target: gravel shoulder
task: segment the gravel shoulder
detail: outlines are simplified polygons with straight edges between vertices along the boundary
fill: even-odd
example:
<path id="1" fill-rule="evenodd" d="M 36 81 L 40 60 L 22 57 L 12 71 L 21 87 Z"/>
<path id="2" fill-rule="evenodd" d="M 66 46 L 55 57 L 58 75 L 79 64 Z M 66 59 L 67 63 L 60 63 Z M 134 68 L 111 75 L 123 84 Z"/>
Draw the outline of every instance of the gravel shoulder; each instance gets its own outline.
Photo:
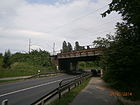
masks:
<path id="1" fill-rule="evenodd" d="M 113 92 L 113 90 L 108 88 L 107 84 L 103 82 L 103 80 L 99 77 L 92 77 L 92 78 L 89 83 L 88 86 L 79 93 L 74 100 L 70 105 L 118 105 L 117 101 L 117 97 L 115 96 L 110 96 L 111 92 Z"/>

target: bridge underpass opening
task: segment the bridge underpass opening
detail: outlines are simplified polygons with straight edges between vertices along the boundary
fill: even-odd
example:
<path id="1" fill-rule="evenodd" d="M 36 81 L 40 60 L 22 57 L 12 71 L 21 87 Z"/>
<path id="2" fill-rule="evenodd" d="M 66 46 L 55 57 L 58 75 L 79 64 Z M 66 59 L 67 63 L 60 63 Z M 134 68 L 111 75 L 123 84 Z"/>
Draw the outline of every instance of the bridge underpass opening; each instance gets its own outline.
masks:
<path id="1" fill-rule="evenodd" d="M 79 71 L 84 71 L 82 70 L 86 71 L 90 71 L 89 70 L 91 71 L 91 69 L 101 69 L 100 65 L 99 64 L 99 60 L 97 59 L 98 60 L 90 61 L 82 61 L 78 62 L 78 65 Z"/>
<path id="2" fill-rule="evenodd" d="M 60 59 L 58 59 L 59 70 L 66 71 L 66 72 L 79 71 L 80 67 L 79 69 L 79 62 L 83 61 L 84 62 L 95 61 L 100 59 L 100 57 L 98 56 L 91 56 L 93 57 L 89 56 L 88 57 L 84 57 L 74 58 Z"/>

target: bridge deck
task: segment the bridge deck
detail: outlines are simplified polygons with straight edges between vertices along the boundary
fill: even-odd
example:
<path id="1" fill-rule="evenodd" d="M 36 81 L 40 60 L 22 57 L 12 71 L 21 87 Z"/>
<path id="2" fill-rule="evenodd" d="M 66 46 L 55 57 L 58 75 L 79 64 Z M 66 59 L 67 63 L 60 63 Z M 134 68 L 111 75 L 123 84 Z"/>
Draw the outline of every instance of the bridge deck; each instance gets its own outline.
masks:
<path id="1" fill-rule="evenodd" d="M 102 50 L 100 49 L 92 48 L 94 49 L 89 49 L 77 51 L 68 52 L 66 53 L 58 53 L 57 56 L 58 59 L 73 58 L 81 57 L 92 56 L 98 56 L 102 55 Z"/>

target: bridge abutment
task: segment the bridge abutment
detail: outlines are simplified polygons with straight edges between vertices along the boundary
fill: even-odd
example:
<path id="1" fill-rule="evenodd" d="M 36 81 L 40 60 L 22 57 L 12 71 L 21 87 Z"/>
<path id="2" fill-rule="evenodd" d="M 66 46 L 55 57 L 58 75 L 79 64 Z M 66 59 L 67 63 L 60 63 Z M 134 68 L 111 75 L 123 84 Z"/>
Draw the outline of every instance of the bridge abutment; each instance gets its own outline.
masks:
<path id="1" fill-rule="evenodd" d="M 59 70 L 60 70 L 68 72 L 75 71 L 79 70 L 78 69 L 78 61 L 74 61 L 66 60 L 58 60 L 59 64 L 58 62 Z"/>
<path id="2" fill-rule="evenodd" d="M 78 69 L 78 61 L 72 61 L 74 62 L 70 62 L 70 70 L 73 71 L 77 71 Z"/>
<path id="3" fill-rule="evenodd" d="M 70 72 L 70 62 L 66 60 L 58 60 L 58 62 L 59 70 L 63 71 Z"/>

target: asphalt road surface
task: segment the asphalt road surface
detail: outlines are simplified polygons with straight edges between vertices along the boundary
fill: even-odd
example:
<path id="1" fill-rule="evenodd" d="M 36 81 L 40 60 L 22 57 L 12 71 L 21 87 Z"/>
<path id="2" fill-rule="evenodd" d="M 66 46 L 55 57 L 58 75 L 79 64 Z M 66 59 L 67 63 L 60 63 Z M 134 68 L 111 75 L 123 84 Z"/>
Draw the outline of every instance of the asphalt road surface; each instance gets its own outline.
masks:
<path id="1" fill-rule="evenodd" d="M 68 78 L 73 76 L 67 75 L 66 74 L 64 75 L 56 76 L 43 78 L 30 80 L 21 81 L 12 83 L 4 84 L 0 84 L 0 105 L 1 105 L 1 104 L 3 100 L 8 99 L 8 105 L 29 105 L 41 97 L 48 93 L 52 90 L 58 87 L 58 83 L 63 79 Z"/>

